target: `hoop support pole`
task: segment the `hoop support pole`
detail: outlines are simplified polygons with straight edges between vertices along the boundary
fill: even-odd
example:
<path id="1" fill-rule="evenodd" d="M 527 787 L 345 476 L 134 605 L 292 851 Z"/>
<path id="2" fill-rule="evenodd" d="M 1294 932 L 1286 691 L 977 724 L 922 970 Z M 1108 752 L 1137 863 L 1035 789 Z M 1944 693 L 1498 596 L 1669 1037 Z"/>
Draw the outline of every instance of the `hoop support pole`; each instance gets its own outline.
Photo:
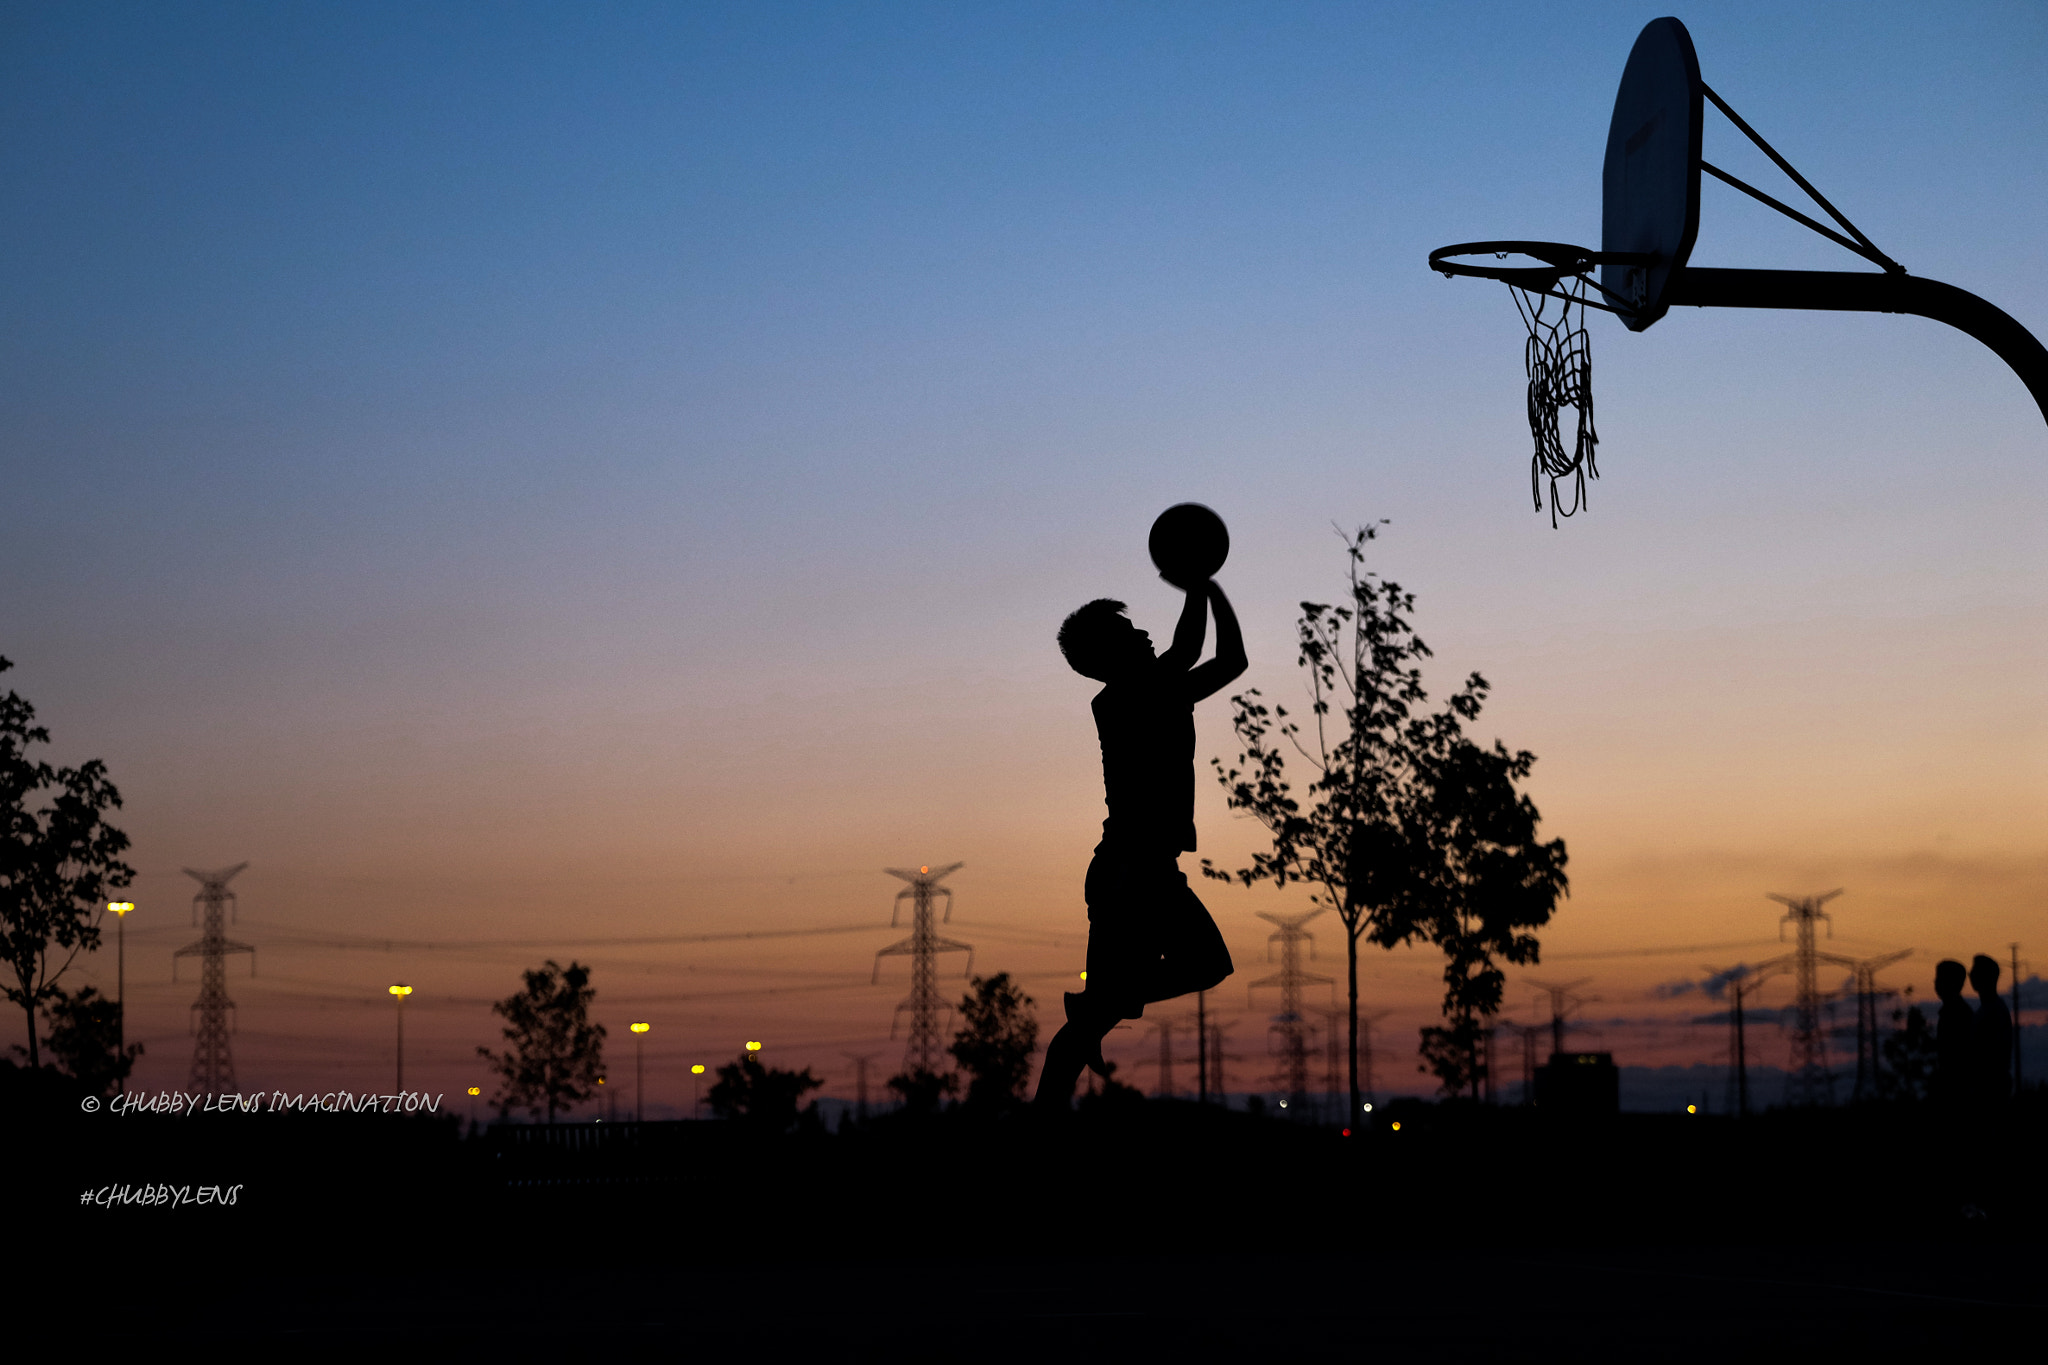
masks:
<path id="1" fill-rule="evenodd" d="M 2048 422 L 2048 349 L 2012 316 L 1982 298 L 1957 287 L 1927 278 L 1891 273 L 1804 271 L 1689 267 L 1672 275 L 1663 299 L 1671 307 L 1687 306 L 1878 312 L 1917 315 L 1948 324 L 1978 340 L 2005 361 L 2025 385 Z"/>

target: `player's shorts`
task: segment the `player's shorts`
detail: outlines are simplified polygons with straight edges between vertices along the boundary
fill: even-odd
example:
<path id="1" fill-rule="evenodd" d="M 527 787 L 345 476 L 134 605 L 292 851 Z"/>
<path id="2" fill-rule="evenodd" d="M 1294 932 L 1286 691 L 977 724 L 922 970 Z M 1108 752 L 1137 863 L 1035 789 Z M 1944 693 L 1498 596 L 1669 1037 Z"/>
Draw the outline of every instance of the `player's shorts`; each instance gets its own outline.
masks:
<path id="1" fill-rule="evenodd" d="M 1114 850 L 1106 846 L 1098 847 L 1084 883 L 1091 932 L 1087 952 L 1087 995 L 1105 994 L 1121 1017 L 1138 1018 L 1146 1004 L 1213 987 L 1232 972 L 1229 952 L 1211 915 L 1190 887 L 1173 854 Z"/>

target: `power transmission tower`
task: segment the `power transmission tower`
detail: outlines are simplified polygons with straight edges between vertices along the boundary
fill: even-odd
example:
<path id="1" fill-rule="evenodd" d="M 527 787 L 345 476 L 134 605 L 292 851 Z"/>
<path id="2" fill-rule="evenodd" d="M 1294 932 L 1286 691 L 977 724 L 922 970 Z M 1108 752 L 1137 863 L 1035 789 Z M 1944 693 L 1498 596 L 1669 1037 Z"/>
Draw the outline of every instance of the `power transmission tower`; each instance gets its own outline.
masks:
<path id="1" fill-rule="evenodd" d="M 1858 961 L 1825 954 L 1817 954 L 1827 960 L 1850 966 L 1853 972 L 1857 1009 L 1857 1069 L 1851 1102 L 1877 1099 L 1879 1094 L 1880 1040 L 1877 1018 L 1878 991 L 1875 984 L 1875 975 L 1881 969 L 1911 955 L 1912 949 L 1903 949 L 1871 959 Z"/>
<path id="2" fill-rule="evenodd" d="M 910 1075 L 937 1074 L 942 1050 L 940 1043 L 940 1017 L 947 1007 L 937 991 L 934 958 L 940 952 L 961 951 L 969 954 L 967 970 L 971 974 L 973 946 L 938 936 L 934 931 L 933 898 L 942 894 L 946 899 L 945 920 L 950 921 L 953 891 L 942 885 L 942 879 L 965 864 L 957 863 L 933 870 L 928 864 L 915 870 L 883 869 L 910 884 L 896 895 L 891 927 L 897 924 L 903 900 L 913 901 L 912 936 L 877 952 L 873 978 L 878 983 L 880 963 L 883 957 L 906 955 L 912 958 L 911 992 L 892 1016 L 891 1038 L 895 1036 L 896 1020 L 906 1008 L 911 1012 L 911 1026 L 904 1067 Z"/>
<path id="3" fill-rule="evenodd" d="M 1843 893 L 1840 888 L 1822 895 L 1796 898 L 1770 893 L 1767 898 L 1789 907 L 1780 921 L 1781 940 L 1788 921 L 1796 926 L 1797 942 L 1793 958 L 1796 993 L 1791 1073 L 1787 1081 L 1787 1101 L 1794 1105 L 1830 1104 L 1833 1100 L 1833 1079 L 1828 1067 L 1826 1032 L 1821 1018 L 1822 998 L 1817 979 L 1818 952 L 1815 940 L 1815 925 L 1825 922 L 1832 938 L 1831 918 L 1820 907 Z"/>
<path id="4" fill-rule="evenodd" d="M 1205 1105 L 1209 1102 L 1209 1033 L 1206 1010 L 1206 991 L 1197 992 L 1197 1011 L 1195 1023 L 1197 1039 L 1198 1087 L 1198 1103 Z"/>
<path id="5" fill-rule="evenodd" d="M 1324 1019 L 1325 1062 L 1326 1066 L 1325 1087 L 1326 1120 L 1342 1122 L 1348 1102 L 1348 1087 L 1342 1072 L 1342 1052 L 1340 1044 L 1340 1022 L 1347 1017 L 1345 1010 L 1332 1008 L 1316 1011 Z"/>
<path id="6" fill-rule="evenodd" d="M 1528 983 L 1547 993 L 1551 1012 L 1552 1059 L 1565 1052 L 1566 1019 L 1570 1011 L 1591 1002 L 1591 998 L 1583 998 L 1572 994 L 1577 988 L 1588 983 L 1592 978 L 1582 978 L 1570 983 L 1555 985 L 1532 980 Z"/>
<path id="7" fill-rule="evenodd" d="M 1373 1025 L 1390 1016 L 1392 1010 L 1381 1010 L 1373 1013 L 1359 1015 L 1359 1052 L 1361 1091 L 1363 1102 L 1369 1105 L 1376 1103 L 1372 1033 Z"/>
<path id="8" fill-rule="evenodd" d="M 1207 1064 L 1210 1070 L 1210 1090 L 1227 1109 L 1228 1094 L 1226 1062 L 1244 1060 L 1240 1055 L 1228 1053 L 1225 1046 L 1229 1030 L 1235 1027 L 1234 1021 L 1228 1024 L 1218 1022 L 1209 1024 L 1209 1031 Z"/>
<path id="9" fill-rule="evenodd" d="M 231 916 L 238 919 L 238 898 L 226 885 L 250 864 L 246 862 L 212 872 L 183 869 L 202 885 L 194 900 L 194 921 L 202 925 L 202 939 L 174 952 L 174 981 L 178 957 L 199 956 L 202 961 L 201 993 L 192 1008 L 196 1015 L 194 1052 L 188 1084 L 192 1092 L 210 1094 L 231 1093 L 237 1089 L 230 1039 L 229 1013 L 235 1009 L 225 987 L 225 956 L 234 953 L 250 953 L 255 973 L 254 946 L 226 939 L 225 926 Z"/>
<path id="10" fill-rule="evenodd" d="M 1171 1020 L 1161 1019 L 1153 1023 L 1159 1038 L 1160 1048 L 1158 1058 L 1158 1085 L 1155 1098 L 1170 1099 L 1175 1097 L 1173 1069 L 1172 1037 L 1174 1026 Z"/>
<path id="11" fill-rule="evenodd" d="M 1283 1103 L 1298 1117 L 1304 1117 L 1308 1086 L 1307 1039 L 1308 1027 L 1302 1013 L 1301 987 L 1312 984 L 1335 984 L 1330 977 L 1307 973 L 1302 966 L 1302 945 L 1307 943 L 1311 960 L 1314 955 L 1313 937 L 1301 927 L 1324 911 L 1320 908 L 1289 917 L 1268 912 L 1258 912 L 1259 917 L 1277 925 L 1276 932 L 1269 937 L 1269 962 L 1272 958 L 1273 946 L 1278 944 L 1281 970 L 1276 974 L 1250 984 L 1249 991 L 1276 986 L 1281 992 L 1281 1011 L 1273 1017 L 1270 1032 L 1279 1034 L 1281 1066 L 1271 1077 L 1289 1096 Z"/>
<path id="12" fill-rule="evenodd" d="M 1724 977 L 1731 1001 L 1730 1072 L 1726 1104 L 1729 1111 L 1742 1119 L 1748 1117 L 1750 1105 L 1746 1060 L 1745 1003 L 1767 977 L 1784 968 L 1786 960 L 1780 957 L 1751 968 L 1740 964 L 1731 969 L 1703 968 L 1711 975 Z"/>
<path id="13" fill-rule="evenodd" d="M 855 1063 L 856 1072 L 856 1119 L 863 1122 L 868 1118 L 869 1093 L 868 1088 L 868 1063 L 881 1054 L 877 1053 L 856 1054 L 850 1053 L 841 1053 L 845 1057 Z"/>
<path id="14" fill-rule="evenodd" d="M 1505 1022 L 1498 1027 L 1513 1031 L 1518 1040 L 1521 1059 L 1521 1087 L 1520 1103 L 1525 1106 L 1533 1105 L 1535 1094 L 1535 1076 L 1537 1068 L 1538 1040 L 1546 1030 L 1543 1025 L 1528 1025 Z"/>

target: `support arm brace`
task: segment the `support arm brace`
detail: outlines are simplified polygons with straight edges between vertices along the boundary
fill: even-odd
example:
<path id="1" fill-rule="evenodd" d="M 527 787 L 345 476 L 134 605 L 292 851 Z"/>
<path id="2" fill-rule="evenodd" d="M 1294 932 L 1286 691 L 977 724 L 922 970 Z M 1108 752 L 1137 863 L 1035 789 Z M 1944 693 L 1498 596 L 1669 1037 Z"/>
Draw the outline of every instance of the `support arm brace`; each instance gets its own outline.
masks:
<path id="1" fill-rule="evenodd" d="M 1981 342 L 2002 358 L 2024 383 L 2048 422 L 2048 349 L 2005 311 L 1965 290 L 1930 279 L 1895 273 L 1801 271 L 1689 267 L 1673 274 L 1664 297 L 1669 306 L 1694 306 L 1880 312 L 1918 315 L 1949 324 Z"/>

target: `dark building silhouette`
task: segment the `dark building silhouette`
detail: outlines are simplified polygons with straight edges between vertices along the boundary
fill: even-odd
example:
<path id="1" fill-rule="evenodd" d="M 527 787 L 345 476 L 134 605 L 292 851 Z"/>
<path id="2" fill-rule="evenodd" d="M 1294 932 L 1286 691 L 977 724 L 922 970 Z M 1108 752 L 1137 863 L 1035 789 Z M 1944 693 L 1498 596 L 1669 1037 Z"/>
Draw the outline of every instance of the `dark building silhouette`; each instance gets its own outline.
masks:
<path id="1" fill-rule="evenodd" d="M 1619 1112 L 1619 1072 L 1610 1052 L 1555 1052 L 1547 1063 L 1535 1070 L 1535 1098 L 1538 1111 L 1573 1114 L 1615 1114 Z"/>

